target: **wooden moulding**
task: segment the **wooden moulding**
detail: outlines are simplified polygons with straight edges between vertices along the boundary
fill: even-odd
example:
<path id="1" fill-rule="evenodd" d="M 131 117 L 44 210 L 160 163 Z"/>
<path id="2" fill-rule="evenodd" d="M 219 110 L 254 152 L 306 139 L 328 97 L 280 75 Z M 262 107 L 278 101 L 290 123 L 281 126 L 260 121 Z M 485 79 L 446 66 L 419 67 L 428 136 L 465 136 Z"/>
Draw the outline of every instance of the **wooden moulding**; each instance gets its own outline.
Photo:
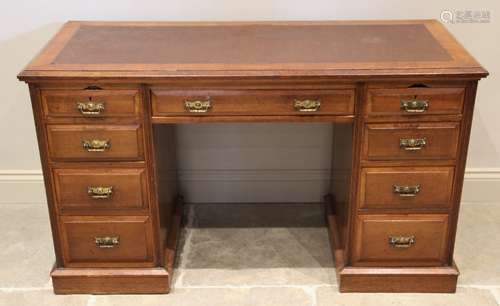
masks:
<path id="1" fill-rule="evenodd" d="M 457 280 L 459 272 L 454 263 L 453 266 L 447 267 L 413 268 L 361 268 L 347 267 L 341 270 L 338 276 L 340 283 L 339 288 L 340 292 L 409 292 L 432 293 L 454 293 L 456 289 Z"/>
<path id="2" fill-rule="evenodd" d="M 146 269 L 142 268 L 126 269 L 75 269 L 55 268 L 51 273 L 54 293 L 59 294 L 124 294 L 169 293 L 170 275 L 163 267 L 159 268 L 152 268 Z"/>
<path id="3" fill-rule="evenodd" d="M 333 255 L 334 256 L 340 292 L 400 292 L 445 293 L 455 293 L 459 271 L 455 264 L 447 267 L 417 267 L 413 268 L 409 267 L 402 268 L 370 267 L 350 267 L 345 259 L 345 251 L 340 244 L 339 233 L 337 226 L 335 211 L 335 205 L 332 195 L 325 198 L 327 224 Z"/>
<path id="4" fill-rule="evenodd" d="M 173 214 L 172 221 L 164 251 L 165 261 L 165 267 L 147 268 L 116 268 L 104 269 L 82 268 L 54 268 L 51 273 L 54 293 L 59 294 L 155 294 L 168 293 L 170 290 L 176 251 L 179 238 L 182 216 L 182 210 L 183 203 L 182 198 L 179 198 Z"/>
<path id="5" fill-rule="evenodd" d="M 182 220 L 184 205 L 184 201 L 182 196 L 178 196 L 176 205 L 173 212 L 171 225 L 170 227 L 164 252 L 166 268 L 170 276 L 173 276 L 173 269 L 175 262 L 176 253 L 181 230 Z"/>

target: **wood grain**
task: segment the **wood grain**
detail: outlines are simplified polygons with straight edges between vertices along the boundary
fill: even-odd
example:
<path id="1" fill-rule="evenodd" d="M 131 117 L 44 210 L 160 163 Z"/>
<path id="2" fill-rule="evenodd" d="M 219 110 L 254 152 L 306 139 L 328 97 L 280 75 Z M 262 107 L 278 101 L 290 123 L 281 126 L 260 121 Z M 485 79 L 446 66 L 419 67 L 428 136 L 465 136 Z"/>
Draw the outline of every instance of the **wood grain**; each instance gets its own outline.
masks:
<path id="1" fill-rule="evenodd" d="M 66 117 L 87 118 L 91 120 L 95 118 L 110 117 L 129 117 L 137 116 L 142 113 L 143 108 L 139 96 L 137 89 L 94 90 L 73 90 L 49 89 L 41 92 L 44 115 L 47 117 Z M 101 103 L 104 105 L 104 109 L 100 114 L 83 116 L 77 107 L 77 102 L 88 102 Z"/>
<path id="2" fill-rule="evenodd" d="M 363 141 L 363 158 L 369 160 L 405 160 L 428 159 L 455 159 L 457 155 L 458 151 L 459 124 L 455 122 L 442 122 L 440 123 L 398 123 L 376 124 L 366 124 L 365 127 Z M 421 150 L 415 151 L 408 151 L 400 147 L 400 139 L 422 139 L 426 138 L 426 144 Z"/>
<path id="3" fill-rule="evenodd" d="M 144 168 L 122 168 L 118 163 L 112 166 L 88 167 L 83 169 L 77 168 L 54 168 L 53 172 L 56 200 L 56 204 L 61 214 L 116 214 L 144 212 L 148 213 L 148 205 L 149 201 L 146 172 Z M 102 199 L 94 199 L 88 192 L 88 187 L 112 187 L 112 195 L 108 198 Z"/>
<path id="4" fill-rule="evenodd" d="M 52 270 L 51 275 L 54 289 L 54 293 L 59 294 L 121 294 L 125 293 L 134 294 L 160 294 L 168 293 L 170 289 L 171 276 L 164 268 L 129 268 L 125 269 L 115 268 L 100 269 L 78 268 L 70 268 L 60 269 L 56 268 Z"/>
<path id="5" fill-rule="evenodd" d="M 424 210 L 432 212 L 438 209 L 446 211 L 452 207 L 451 202 L 453 183 L 454 167 L 378 167 L 368 168 L 362 168 L 359 186 L 359 200 L 358 207 L 369 211 L 380 211 L 380 209 L 386 209 L 389 211 L 409 211 Z M 402 196 L 394 192 L 394 185 L 401 186 L 419 186 L 419 191 L 414 197 Z"/>
<path id="6" fill-rule="evenodd" d="M 141 125 L 47 125 L 48 142 L 50 155 L 53 160 L 77 161 L 88 160 L 144 160 L 143 137 L 143 133 Z M 110 144 L 110 148 L 102 152 L 89 152 L 83 146 L 83 141 L 89 141 L 94 140 L 107 140 Z"/>
<path id="7" fill-rule="evenodd" d="M 452 114 L 461 114 L 463 110 L 463 104 L 465 88 L 392 88 L 369 89 L 366 104 L 366 113 L 372 116 L 376 115 L 385 116 L 411 116 L 434 115 L 439 114 L 443 115 Z M 400 102 L 403 100 L 415 100 L 426 101 L 428 104 L 428 109 L 421 113 L 408 113 L 401 109 Z"/>
<path id="8" fill-rule="evenodd" d="M 402 292 L 431 293 L 454 293 L 456 289 L 459 272 L 455 265 L 449 267 L 415 268 L 365 268 L 359 267 L 343 269 L 339 274 L 340 284 L 339 290 L 342 292 L 386 292 L 393 293 Z"/>
<path id="9" fill-rule="evenodd" d="M 152 92 L 152 99 L 153 115 L 157 120 L 161 120 L 161 117 L 182 116 L 248 116 L 252 115 L 273 116 L 295 116 L 300 115 L 305 116 L 340 115 L 348 116 L 354 114 L 354 90 L 326 90 L 268 91 L 232 91 L 228 90 L 220 91 L 202 91 L 198 90 L 184 91 L 178 91 L 155 89 Z M 294 104 L 295 100 L 313 100 L 320 101 L 320 108 L 314 112 L 300 112 L 294 108 Z M 189 112 L 185 106 L 185 101 L 197 101 L 195 100 L 210 101 L 211 106 L 206 113 L 199 113 Z"/>
<path id="10" fill-rule="evenodd" d="M 61 226 L 64 263 L 66 267 L 155 267 L 155 257 L 152 239 L 152 232 L 150 219 L 146 216 L 101 217 L 93 217 L 70 216 L 61 218 Z M 119 237 L 119 244 L 111 248 L 101 248 L 96 245 L 95 237 L 110 237 L 112 236 Z"/>
<path id="11" fill-rule="evenodd" d="M 448 215 L 443 215 L 436 214 L 432 215 L 359 215 L 357 221 L 355 233 L 355 247 L 352 259 L 353 266 L 363 266 L 380 267 L 395 266 L 404 267 L 427 266 L 441 266 L 446 265 L 447 255 L 449 219 Z M 396 236 L 415 236 L 415 243 L 407 248 L 398 248 L 391 246 L 388 242 L 389 238 Z"/>

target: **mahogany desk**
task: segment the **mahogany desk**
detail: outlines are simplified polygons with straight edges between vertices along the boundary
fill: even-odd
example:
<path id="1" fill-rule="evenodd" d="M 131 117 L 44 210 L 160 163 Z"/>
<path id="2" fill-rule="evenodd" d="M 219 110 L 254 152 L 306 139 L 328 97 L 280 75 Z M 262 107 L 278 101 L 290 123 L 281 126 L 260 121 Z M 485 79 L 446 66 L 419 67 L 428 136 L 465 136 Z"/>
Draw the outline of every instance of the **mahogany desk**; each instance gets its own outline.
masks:
<path id="1" fill-rule="evenodd" d="M 453 261 L 453 250 L 477 81 L 488 74 L 436 20 L 402 21 L 183 23 L 135 22 L 68 22 L 18 77 L 29 84 L 48 201 L 56 258 L 52 276 L 55 293 L 165 293 L 169 291 L 180 223 L 182 198 L 176 191 L 175 124 L 209 122 L 327 122 L 349 126 L 349 145 L 334 144 L 334 156 L 349 156 L 349 174 L 344 189 L 333 184 L 330 195 L 325 195 L 326 213 L 341 291 L 389 292 L 454 292 L 459 272 Z"/>

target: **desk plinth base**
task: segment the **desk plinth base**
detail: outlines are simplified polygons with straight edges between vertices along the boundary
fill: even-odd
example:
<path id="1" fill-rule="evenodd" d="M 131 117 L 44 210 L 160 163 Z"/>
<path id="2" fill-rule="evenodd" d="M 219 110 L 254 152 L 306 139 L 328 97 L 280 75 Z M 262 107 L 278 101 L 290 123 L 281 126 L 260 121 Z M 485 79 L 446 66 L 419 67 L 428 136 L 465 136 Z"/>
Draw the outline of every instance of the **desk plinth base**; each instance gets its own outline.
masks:
<path id="1" fill-rule="evenodd" d="M 171 277 L 165 268 L 135 269 L 99 269 L 55 268 L 51 274 L 54 292 L 57 294 L 138 294 L 169 293 Z"/>
<path id="2" fill-rule="evenodd" d="M 413 268 L 362 268 L 346 267 L 337 272 L 338 276 L 340 292 L 408 292 L 431 293 L 454 293 L 456 290 L 457 280 L 459 273 L 455 266 L 449 267 Z"/>
<path id="3" fill-rule="evenodd" d="M 395 268 L 377 267 L 350 267 L 345 265 L 346 260 L 345 255 L 345 251 L 340 242 L 340 237 L 337 219 L 335 213 L 333 197 L 327 196 L 325 199 L 327 223 L 331 246 L 335 262 L 340 292 L 409 292 L 432 293 L 454 293 L 456 289 L 459 272 L 455 264 L 448 267 L 399 267 Z"/>

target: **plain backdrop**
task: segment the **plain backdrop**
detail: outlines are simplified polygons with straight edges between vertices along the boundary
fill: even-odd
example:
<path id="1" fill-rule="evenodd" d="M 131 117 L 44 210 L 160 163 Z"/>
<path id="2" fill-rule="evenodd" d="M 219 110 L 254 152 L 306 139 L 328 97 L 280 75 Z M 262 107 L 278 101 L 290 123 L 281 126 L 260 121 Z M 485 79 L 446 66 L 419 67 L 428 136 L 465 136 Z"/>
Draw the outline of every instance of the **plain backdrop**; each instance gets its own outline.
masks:
<path id="1" fill-rule="evenodd" d="M 443 10 L 455 10 L 490 11 L 490 23 L 446 24 L 449 30 L 492 75 L 480 82 L 474 117 L 467 169 L 500 176 L 500 105 L 500 85 L 498 75 L 500 71 L 500 0 L 466 0 L 426 1 L 377 0 L 365 1 L 315 0 L 302 1 L 286 0 L 275 1 L 269 0 L 238 1 L 234 0 L 150 0 L 134 1 L 128 0 L 84 1 L 36 0 L 0 1 L 0 174 L 9 175 L 20 173 L 39 173 L 40 167 L 31 108 L 26 84 L 17 81 L 16 75 L 56 32 L 65 21 L 70 20 L 228 20 L 324 20 L 347 19 L 439 19 Z M 268 196 L 281 187 L 283 196 L 271 200 L 286 200 L 287 187 L 273 186 L 270 182 L 286 177 L 300 188 L 309 190 L 297 195 L 299 201 L 319 196 L 324 188 L 327 170 L 330 166 L 329 157 L 332 126 L 316 124 L 247 125 L 234 124 L 230 125 L 217 125 L 183 126 L 178 129 L 182 137 L 179 144 L 183 177 L 191 189 L 204 197 L 209 193 L 214 201 L 236 200 L 242 188 L 249 194 L 268 192 Z M 225 186 L 226 193 L 213 194 L 213 185 Z M 239 181 L 240 186 L 231 186 L 231 181 Z M 232 190 L 235 197 L 224 198 Z M 249 196 L 248 200 L 266 200 L 266 198 L 253 198 Z"/>

